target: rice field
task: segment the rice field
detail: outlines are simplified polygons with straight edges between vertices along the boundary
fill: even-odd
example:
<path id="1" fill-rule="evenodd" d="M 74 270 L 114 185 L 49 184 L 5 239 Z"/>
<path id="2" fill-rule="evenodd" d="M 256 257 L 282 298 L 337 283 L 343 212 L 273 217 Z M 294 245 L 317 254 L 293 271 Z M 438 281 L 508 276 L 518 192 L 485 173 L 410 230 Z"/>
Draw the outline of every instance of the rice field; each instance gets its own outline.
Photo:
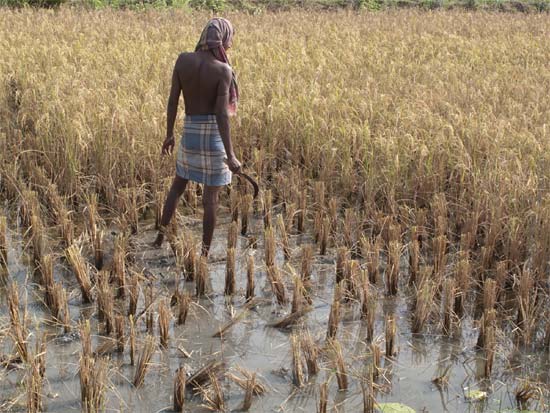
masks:
<path id="1" fill-rule="evenodd" d="M 0 411 L 118 411 L 147 412 L 176 411 L 491 412 L 550 411 L 550 47 L 550 21 L 547 14 L 394 10 L 376 13 L 300 11 L 258 14 L 228 13 L 238 32 L 230 54 L 242 91 L 238 117 L 231 119 L 234 147 L 246 170 L 260 182 L 260 196 L 255 200 L 247 183 L 236 178 L 222 196 L 214 242 L 209 260 L 200 258 L 201 187 L 189 185 L 163 248 L 151 248 L 160 220 L 160 211 L 174 172 L 174 159 L 160 156 L 172 67 L 179 52 L 193 49 L 208 14 L 178 10 L 62 10 L 0 10 Z"/>

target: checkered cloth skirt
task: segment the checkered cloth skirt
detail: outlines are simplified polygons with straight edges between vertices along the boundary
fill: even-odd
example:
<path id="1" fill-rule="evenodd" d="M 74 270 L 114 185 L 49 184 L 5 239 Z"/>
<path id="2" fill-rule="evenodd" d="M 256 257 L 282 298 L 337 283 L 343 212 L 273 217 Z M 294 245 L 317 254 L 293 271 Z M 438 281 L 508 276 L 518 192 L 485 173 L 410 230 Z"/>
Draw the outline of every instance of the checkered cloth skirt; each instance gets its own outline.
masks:
<path id="1" fill-rule="evenodd" d="M 210 186 L 222 186 L 231 183 L 232 174 L 225 162 L 226 154 L 222 139 L 219 132 L 215 115 L 187 115 L 185 118 L 183 132 L 177 155 L 176 174 L 182 178 L 190 180 Z"/>

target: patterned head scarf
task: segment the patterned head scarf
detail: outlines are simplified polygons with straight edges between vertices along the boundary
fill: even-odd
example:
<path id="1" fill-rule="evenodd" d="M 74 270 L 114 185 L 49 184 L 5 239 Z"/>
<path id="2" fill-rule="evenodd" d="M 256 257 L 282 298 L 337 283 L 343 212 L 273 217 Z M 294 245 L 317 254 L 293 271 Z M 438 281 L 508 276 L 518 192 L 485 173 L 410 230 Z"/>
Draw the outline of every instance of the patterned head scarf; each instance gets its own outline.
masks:
<path id="1" fill-rule="evenodd" d="M 211 51 L 216 59 L 229 65 L 230 63 L 226 53 L 226 49 L 231 46 L 234 33 L 233 25 L 227 19 L 221 18 L 214 18 L 209 20 L 202 32 L 199 41 L 194 51 Z M 229 105 L 228 108 L 230 114 L 234 115 L 236 112 L 239 94 L 235 73 L 233 71 L 233 75 L 230 87 Z"/>

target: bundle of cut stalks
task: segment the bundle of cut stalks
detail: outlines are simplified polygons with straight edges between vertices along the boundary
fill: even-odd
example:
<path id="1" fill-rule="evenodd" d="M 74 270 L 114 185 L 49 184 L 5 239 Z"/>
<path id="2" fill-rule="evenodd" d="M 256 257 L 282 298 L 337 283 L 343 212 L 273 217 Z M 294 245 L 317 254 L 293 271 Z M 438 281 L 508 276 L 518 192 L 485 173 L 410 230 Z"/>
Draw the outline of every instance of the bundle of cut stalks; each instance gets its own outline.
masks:
<path id="1" fill-rule="evenodd" d="M 308 375 L 310 378 L 318 373 L 320 368 L 318 363 L 319 349 L 315 343 L 309 331 L 310 330 L 305 330 L 300 336 L 300 345 L 305 359 Z"/>
<path id="2" fill-rule="evenodd" d="M 267 190 L 263 193 L 262 202 L 264 222 L 264 226 L 266 230 L 272 226 L 272 216 L 271 212 L 272 206 L 272 194 L 271 190 Z"/>
<path id="3" fill-rule="evenodd" d="M 311 244 L 304 244 L 302 247 L 302 252 L 301 273 L 301 277 L 304 282 L 310 281 L 312 271 L 313 251 Z"/>
<path id="4" fill-rule="evenodd" d="M 200 259 L 198 266 L 198 270 L 196 276 L 196 293 L 197 297 L 203 297 L 206 293 L 206 288 L 208 277 L 208 267 L 207 258 L 203 256 Z"/>
<path id="5" fill-rule="evenodd" d="M 277 226 L 279 233 L 283 250 L 283 252 L 285 260 L 289 260 L 291 258 L 291 254 L 288 235 L 287 232 L 282 214 L 277 215 Z"/>
<path id="6" fill-rule="evenodd" d="M 294 386 L 301 387 L 305 384 L 305 379 L 303 371 L 303 365 L 301 353 L 301 347 L 299 338 L 297 333 L 293 332 L 290 336 L 291 349 L 292 359 L 292 374 Z"/>
<path id="7" fill-rule="evenodd" d="M 0 279 L 4 278 L 3 277 L 5 272 L 7 272 L 8 257 L 7 238 L 7 232 L 8 228 L 7 224 L 7 220 L 5 216 L 0 216 Z"/>
<path id="8" fill-rule="evenodd" d="M 176 372 L 174 383 L 173 400 L 174 398 L 173 410 L 176 412 L 184 412 L 185 398 L 186 374 L 184 367 L 179 367 Z"/>
<path id="9" fill-rule="evenodd" d="M 116 298 L 125 298 L 126 294 L 126 240 L 123 234 L 117 234 L 114 240 L 113 268 L 113 272 L 117 285 L 117 291 Z"/>
<path id="10" fill-rule="evenodd" d="M 425 323 L 429 318 L 433 308 L 435 290 L 435 286 L 432 280 L 426 279 L 416 291 L 415 301 L 414 299 L 413 317 L 412 332 L 416 334 L 422 333 Z"/>
<path id="11" fill-rule="evenodd" d="M 400 242 L 396 241 L 390 241 L 389 245 L 388 262 L 385 273 L 386 275 L 386 279 L 387 295 L 396 295 L 398 291 L 399 274 L 399 270 L 400 256 L 401 246 Z"/>
<path id="12" fill-rule="evenodd" d="M 255 291 L 254 275 L 255 271 L 254 266 L 255 266 L 254 259 L 254 257 L 251 253 L 247 258 L 247 278 L 246 297 L 246 301 L 249 302 L 253 297 L 254 299 Z"/>
<path id="13" fill-rule="evenodd" d="M 465 307 L 466 297 L 469 291 L 471 271 L 470 266 L 470 262 L 468 258 L 468 254 L 461 252 L 460 256 L 455 268 L 455 274 L 457 290 L 455 296 L 454 311 L 460 319 L 465 315 Z"/>
<path id="14" fill-rule="evenodd" d="M 385 352 L 386 357 L 390 358 L 394 357 L 397 353 L 396 342 L 396 327 L 395 318 L 391 315 L 387 315 L 385 319 L 385 332 L 386 350 L 386 354 Z"/>
<path id="15" fill-rule="evenodd" d="M 137 311 L 137 307 L 139 295 L 139 276 L 136 272 L 132 271 L 130 273 L 128 284 L 129 301 L 128 304 L 128 316 L 135 316 Z"/>
<path id="16" fill-rule="evenodd" d="M 158 324 L 160 343 L 161 347 L 166 348 L 168 347 L 169 335 L 169 327 L 171 315 L 170 310 L 166 301 L 166 299 L 162 299 L 159 303 L 158 310 Z"/>
<path id="17" fill-rule="evenodd" d="M 29 354 L 27 346 L 27 340 L 28 332 L 26 326 L 26 306 L 22 321 L 21 319 L 19 311 L 19 297 L 17 284 L 13 283 L 8 286 L 7 297 L 11 323 L 10 334 L 16 346 L 17 351 L 22 360 L 25 362 L 29 360 Z"/>
<path id="18" fill-rule="evenodd" d="M 320 385 L 319 394 L 319 402 L 318 413 L 325 413 L 327 412 L 328 400 L 328 382 L 324 382 Z"/>
<path id="19" fill-rule="evenodd" d="M 325 255 L 328 245 L 329 241 L 330 227 L 330 221 L 328 217 L 326 217 L 321 220 L 321 227 L 319 237 L 319 251 L 320 255 Z"/>
<path id="20" fill-rule="evenodd" d="M 147 371 L 150 366 L 151 359 L 154 354 L 156 348 L 154 336 L 148 335 L 146 338 L 144 345 L 138 359 L 136 367 L 134 376 L 133 383 L 135 387 L 139 387 L 143 384 Z"/>
<path id="21" fill-rule="evenodd" d="M 234 250 L 237 246 L 238 234 L 238 222 L 236 221 L 232 221 L 229 227 L 228 234 L 227 248 L 229 249 L 233 248 Z"/>
<path id="22" fill-rule="evenodd" d="M 40 369 L 42 368 L 39 355 L 34 356 L 36 357 L 31 357 L 27 369 L 26 383 L 27 399 L 27 413 L 38 413 L 44 411 L 44 407 L 42 398 L 43 376 Z"/>
<path id="23" fill-rule="evenodd" d="M 326 335 L 327 340 L 333 340 L 336 336 L 340 319 L 340 307 L 341 293 L 341 289 L 340 285 L 336 284 L 335 286 L 333 300 L 330 311 L 329 316 L 327 330 L 327 337 Z"/>
<path id="24" fill-rule="evenodd" d="M 409 280 L 408 282 L 411 287 L 416 283 L 416 278 L 419 270 L 420 256 L 420 248 L 418 240 L 414 238 L 410 240 L 409 249 Z"/>
<path id="25" fill-rule="evenodd" d="M 517 291 L 517 319 L 516 323 L 518 327 L 517 333 L 521 342 L 525 345 L 529 345 L 532 341 L 533 335 L 537 321 L 537 307 L 536 303 L 537 293 L 535 286 L 534 278 L 532 272 L 528 269 L 524 268 L 520 274 L 519 285 Z"/>
<path id="26" fill-rule="evenodd" d="M 277 301 L 280 305 L 286 305 L 287 301 L 284 284 L 281 277 L 279 270 L 276 266 L 269 266 L 267 269 L 267 276 L 271 284 L 272 290 L 276 297 Z"/>
<path id="27" fill-rule="evenodd" d="M 264 236 L 265 242 L 265 262 L 267 267 L 272 267 L 275 263 L 275 257 L 276 249 L 275 238 L 273 230 L 271 227 L 266 227 Z"/>
<path id="28" fill-rule="evenodd" d="M 381 366 L 382 352 L 381 348 L 379 344 L 375 342 L 371 342 L 370 347 L 371 354 L 372 358 L 372 374 L 375 379 L 379 377 L 381 370 Z"/>
<path id="29" fill-rule="evenodd" d="M 331 354 L 336 371 L 336 375 L 339 391 L 347 391 L 349 383 L 348 382 L 348 376 L 347 372 L 344 358 L 341 345 L 338 340 L 330 340 L 328 344 L 331 350 Z"/>
<path id="30" fill-rule="evenodd" d="M 38 266 L 40 265 L 42 256 L 43 256 L 45 247 L 45 243 L 43 235 L 44 233 L 44 225 L 39 215 L 33 214 L 31 217 L 31 224 L 30 231 L 32 244 L 33 258 L 33 262 Z"/>
<path id="31" fill-rule="evenodd" d="M 453 310 L 454 303 L 455 299 L 455 282 L 454 278 L 446 278 L 443 284 L 443 331 L 445 335 L 452 335 L 452 328 L 455 316 Z"/>
<path id="32" fill-rule="evenodd" d="M 226 269 L 225 287 L 224 292 L 225 290 L 225 295 L 232 295 L 235 293 L 236 285 L 236 273 L 235 252 L 235 248 L 228 248 L 227 252 Z"/>
<path id="33" fill-rule="evenodd" d="M 104 407 L 106 392 L 108 368 L 107 361 L 102 358 L 95 358 L 82 355 L 80 361 L 80 376 L 81 396 L 82 410 L 87 413 L 94 413 L 103 411 Z"/>
<path id="34" fill-rule="evenodd" d="M 185 324 L 188 315 L 190 303 L 191 303 L 191 296 L 187 293 L 182 293 L 184 294 L 180 294 L 178 302 L 178 316 L 177 321 L 178 325 L 182 325 Z"/>
<path id="35" fill-rule="evenodd" d="M 378 284 L 379 274 L 379 262 L 380 252 L 382 245 L 382 239 L 379 235 L 373 240 L 366 242 L 366 252 L 362 254 L 366 256 L 367 264 L 367 268 L 369 276 L 370 283 L 374 285 Z"/>
<path id="36" fill-rule="evenodd" d="M 74 244 L 73 244 L 65 250 L 65 255 L 73 271 L 80 286 L 82 297 L 84 303 L 89 303 L 93 301 L 92 288 L 92 283 L 90 279 L 88 268 L 79 248 Z"/>

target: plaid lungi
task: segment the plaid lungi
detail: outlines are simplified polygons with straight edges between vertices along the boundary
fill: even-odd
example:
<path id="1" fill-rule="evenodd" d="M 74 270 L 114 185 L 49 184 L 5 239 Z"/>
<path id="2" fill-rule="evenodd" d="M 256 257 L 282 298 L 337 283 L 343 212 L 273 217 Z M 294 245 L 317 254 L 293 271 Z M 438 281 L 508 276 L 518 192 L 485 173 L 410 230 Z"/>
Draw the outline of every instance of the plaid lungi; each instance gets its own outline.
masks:
<path id="1" fill-rule="evenodd" d="M 176 174 L 184 179 L 187 179 L 210 186 L 222 186 L 231 183 L 232 174 L 225 162 L 226 154 L 222 139 L 219 131 L 215 115 L 187 115 L 185 118 L 183 132 L 177 155 Z"/>

